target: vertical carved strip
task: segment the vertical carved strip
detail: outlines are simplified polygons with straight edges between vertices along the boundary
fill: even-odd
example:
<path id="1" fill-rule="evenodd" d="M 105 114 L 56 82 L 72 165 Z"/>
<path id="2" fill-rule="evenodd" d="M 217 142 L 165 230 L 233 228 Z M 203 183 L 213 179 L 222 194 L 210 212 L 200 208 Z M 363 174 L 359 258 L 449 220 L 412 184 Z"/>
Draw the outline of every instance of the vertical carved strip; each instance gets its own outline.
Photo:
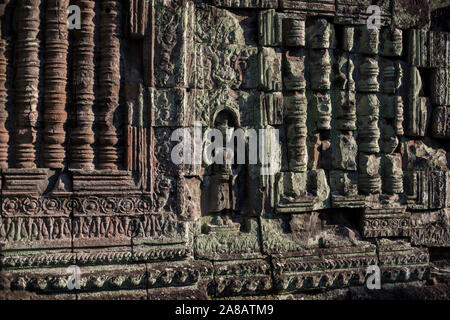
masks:
<path id="1" fill-rule="evenodd" d="M 369 153 L 374 154 L 380 152 L 378 141 L 380 137 L 380 131 L 378 126 L 379 114 L 380 102 L 375 94 L 365 94 L 360 96 L 357 105 L 358 124 L 359 138 L 359 148 L 361 152 Z"/>
<path id="2" fill-rule="evenodd" d="M 381 135 L 379 127 L 380 109 L 380 102 L 377 96 L 379 85 L 377 77 L 379 72 L 378 63 L 374 58 L 364 57 L 359 68 L 359 80 L 358 85 L 359 97 L 357 103 L 358 148 L 359 150 L 359 190 L 365 194 L 377 194 L 381 192 L 380 158 L 378 154 L 380 152 L 379 141 Z"/>
<path id="3" fill-rule="evenodd" d="M 400 136 L 404 135 L 403 123 L 404 119 L 404 108 L 403 101 L 401 96 L 395 96 L 394 99 L 395 106 L 394 125 L 396 132 L 396 134 Z"/>
<path id="4" fill-rule="evenodd" d="M 117 169 L 116 162 L 118 158 L 116 146 L 118 140 L 113 122 L 113 118 L 114 112 L 118 106 L 119 102 L 120 76 L 120 45 L 119 34 L 118 1 L 102 0 L 100 6 L 100 55 L 99 78 L 99 104 L 98 111 L 99 133 L 98 165 L 100 169 Z"/>
<path id="5" fill-rule="evenodd" d="M 299 93 L 285 97 L 286 107 L 286 121 L 288 142 L 287 140 L 288 150 L 289 168 L 291 171 L 300 172 L 306 171 L 308 158 L 306 145 L 307 129 L 306 123 L 307 113 L 307 100 L 304 93 Z"/>
<path id="6" fill-rule="evenodd" d="M 259 41 L 260 45 L 267 46 L 277 46 L 281 44 L 281 20 L 274 9 L 263 11 L 258 12 L 258 27 Z"/>
<path id="7" fill-rule="evenodd" d="M 3 2 L 0 6 L 0 168 L 8 168 L 8 148 L 9 134 L 6 128 L 6 121 L 8 117 L 8 113 L 6 109 L 7 97 L 6 81 L 7 79 L 6 72 L 7 74 L 7 61 L 5 53 L 7 45 L 7 41 L 2 38 L 3 34 L 1 28 L 1 20 L 4 14 L 5 9 L 10 0 L 8 0 Z"/>
<path id="8" fill-rule="evenodd" d="M 310 49 L 310 74 L 311 90 L 329 90 L 331 85 L 330 81 L 331 67 L 331 60 L 328 49 Z"/>
<path id="9" fill-rule="evenodd" d="M 356 131 L 356 99 L 355 92 L 353 91 L 336 90 L 333 95 L 333 100 L 335 123 L 335 129 L 345 131 Z"/>
<path id="10" fill-rule="evenodd" d="M 384 172 L 383 191 L 388 194 L 399 194 L 403 193 L 403 179 L 402 162 L 402 158 L 400 153 L 392 153 L 394 154 L 385 155 L 384 160 Z"/>
<path id="11" fill-rule="evenodd" d="M 285 41 L 285 46 L 305 46 L 305 19 L 287 18 L 284 21 L 283 29 Z"/>
<path id="12" fill-rule="evenodd" d="M 94 153 L 92 145 L 95 141 L 92 128 L 94 120 L 94 114 L 92 108 L 94 101 L 94 30 L 95 26 L 93 20 L 95 13 L 93 8 L 95 4 L 94 0 L 76 0 L 75 4 L 79 6 L 81 11 L 81 30 L 74 30 L 74 87 L 73 85 L 74 97 L 75 121 L 71 136 L 71 168 L 78 169 L 94 169 Z"/>
<path id="13" fill-rule="evenodd" d="M 284 57 L 283 79 L 284 89 L 288 91 L 302 90 L 306 88 L 306 82 L 304 73 L 305 69 L 305 53 L 303 48 L 294 48 L 285 52 Z"/>
<path id="14" fill-rule="evenodd" d="M 391 195 L 403 193 L 403 182 L 402 157 L 400 153 L 395 153 L 399 143 L 398 135 L 403 135 L 403 108 L 402 97 L 397 94 L 402 82 L 403 72 L 400 63 L 385 59 L 381 59 L 382 91 L 382 101 L 380 114 L 381 144 L 382 159 L 381 163 L 383 168 L 382 173 L 382 189 L 383 193 Z M 388 39 L 383 42 L 384 53 L 392 54 L 395 51 L 401 54 L 401 50 L 389 49 L 393 48 L 393 44 Z M 397 40 L 396 48 L 401 47 L 401 37 L 399 45 Z"/>
<path id="15" fill-rule="evenodd" d="M 132 126 L 133 108 L 133 103 L 129 101 L 126 105 L 127 105 L 127 113 L 125 127 L 126 125 L 126 140 L 125 138 L 126 144 L 126 167 L 128 171 L 131 171 L 135 169 L 135 167 L 133 161 L 133 154 L 134 150 L 133 149 L 133 145 L 134 127 Z"/>
<path id="16" fill-rule="evenodd" d="M 67 115 L 65 110 L 66 100 L 67 65 L 68 43 L 68 31 L 67 14 L 68 0 L 47 0 L 46 17 L 46 41 L 45 62 L 44 77 L 45 81 L 44 106 L 44 131 L 43 140 L 44 144 L 43 151 L 43 163 L 44 167 L 53 168 L 63 168 L 64 164 L 65 152 L 63 144 L 65 140 L 64 124 L 67 119 Z"/>
<path id="17" fill-rule="evenodd" d="M 147 23 L 148 9 L 148 0 L 129 0 L 129 32 L 131 37 L 134 38 L 139 39 L 144 37 Z"/>
<path id="18" fill-rule="evenodd" d="M 8 115 L 6 108 L 7 97 L 6 82 L 6 75 L 7 61 L 5 56 L 5 52 L 7 44 L 5 40 L 0 39 L 0 168 L 8 168 L 8 146 L 9 134 L 6 128 L 6 122 Z"/>
<path id="19" fill-rule="evenodd" d="M 40 20 L 39 15 L 39 10 L 40 0 L 19 0 L 17 8 L 17 32 L 16 55 L 16 90 L 15 113 L 15 166 L 21 168 L 36 168 L 35 159 L 36 125 L 38 114 L 37 108 L 38 102 L 39 66 L 39 42 L 38 37 Z"/>

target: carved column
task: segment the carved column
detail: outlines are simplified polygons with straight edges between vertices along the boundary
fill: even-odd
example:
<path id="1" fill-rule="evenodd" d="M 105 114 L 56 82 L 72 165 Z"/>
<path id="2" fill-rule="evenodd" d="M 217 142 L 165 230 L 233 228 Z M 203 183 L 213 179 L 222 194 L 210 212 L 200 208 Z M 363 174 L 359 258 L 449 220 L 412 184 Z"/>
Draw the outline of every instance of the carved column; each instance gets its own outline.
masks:
<path id="1" fill-rule="evenodd" d="M 303 91 L 289 96 L 285 96 L 286 112 L 287 142 L 288 148 L 289 170 L 296 172 L 302 172 L 307 170 L 307 150 L 306 146 L 307 130 L 306 122 L 307 114 L 307 100 Z"/>
<path id="2" fill-rule="evenodd" d="M 334 198 L 333 202 L 337 203 L 342 200 L 352 198 L 354 202 L 358 201 L 357 192 L 357 173 L 358 145 L 356 141 L 356 122 L 357 118 L 356 113 L 356 91 L 354 78 L 354 62 L 355 58 L 354 47 L 354 27 L 345 27 L 340 30 L 342 41 L 338 42 L 338 47 L 333 51 L 332 76 L 332 105 L 333 109 L 332 113 L 331 148 L 331 163 L 330 180 L 333 191 L 340 197 Z"/>
<path id="3" fill-rule="evenodd" d="M 427 119 L 427 115 L 428 111 L 427 109 L 428 99 L 425 97 L 419 96 L 422 88 L 422 81 L 421 76 L 419 70 L 416 66 L 409 66 L 409 89 L 407 102 L 406 123 L 406 128 L 405 133 L 409 136 L 420 137 L 424 137 L 426 133 Z"/>
<path id="4" fill-rule="evenodd" d="M 308 56 L 306 60 L 308 81 L 307 92 L 308 105 L 307 109 L 308 125 L 308 153 L 309 161 L 308 170 L 321 169 L 330 169 L 331 165 L 330 149 L 330 137 L 332 108 L 330 91 L 331 87 L 331 57 L 334 47 L 332 25 L 325 19 L 318 18 L 306 24 L 306 46 L 308 49 Z"/>
<path id="5" fill-rule="evenodd" d="M 289 18 L 284 19 L 284 31 L 285 45 L 293 47 L 301 46 L 305 46 L 305 19 Z"/>
<path id="6" fill-rule="evenodd" d="M 3 2 L 0 6 L 0 168 L 8 168 L 8 148 L 9 134 L 6 128 L 6 121 L 8 117 L 8 113 L 6 109 L 7 97 L 6 81 L 7 79 L 7 60 L 5 54 L 6 49 L 7 45 L 7 41 L 2 38 L 3 34 L 1 28 L 1 20 L 4 14 L 6 7 L 10 0 L 8 0 Z"/>
<path id="7" fill-rule="evenodd" d="M 379 143 L 380 135 L 379 123 L 380 111 L 380 102 L 377 95 L 380 87 L 378 79 L 379 67 L 376 57 L 378 53 L 379 42 L 378 41 L 378 31 L 362 27 L 362 34 L 360 40 L 359 72 L 357 109 L 358 142 L 359 160 L 359 189 L 364 195 L 381 193 L 380 157 L 379 153 L 380 151 Z M 364 56 L 371 55 L 371 57 Z"/>
<path id="8" fill-rule="evenodd" d="M 118 140 L 113 122 L 114 112 L 118 106 L 119 102 L 120 78 L 120 41 L 119 36 L 118 1 L 102 0 L 100 4 L 100 28 L 99 32 L 100 42 L 99 88 L 98 125 L 99 125 L 98 158 L 99 159 L 98 166 L 101 169 L 117 169 L 116 162 L 118 158 L 116 146 Z"/>
<path id="9" fill-rule="evenodd" d="M 403 75 L 403 69 L 399 61 L 393 61 L 394 57 L 400 57 L 402 53 L 402 30 L 387 28 L 382 30 L 382 46 L 380 64 L 380 71 L 382 77 L 381 88 L 381 97 L 380 124 L 381 132 L 382 172 L 382 189 L 383 193 L 391 195 L 403 193 L 403 184 L 402 155 L 396 151 L 399 143 L 399 136 L 403 135 L 403 101 L 401 96 L 398 91 L 401 87 Z"/>
<path id="10" fill-rule="evenodd" d="M 42 158 L 44 167 L 53 168 L 64 168 L 65 149 L 63 145 L 65 138 L 64 124 L 67 119 L 67 115 L 65 110 L 66 100 L 67 65 L 68 43 L 68 25 L 67 16 L 68 0 L 47 0 L 46 15 L 46 40 L 44 76 L 45 82 L 44 91 L 44 116 L 43 151 Z"/>
<path id="11" fill-rule="evenodd" d="M 15 117 L 15 126 L 14 130 L 15 136 L 15 166 L 21 168 L 36 168 L 35 159 L 36 125 L 38 114 L 37 108 L 38 102 L 39 66 L 40 68 L 39 53 L 39 42 L 38 37 L 40 21 L 39 10 L 40 0 L 20 0 L 17 4 L 17 21 L 21 22 L 17 24 L 16 61 L 16 82 Z"/>
<path id="12" fill-rule="evenodd" d="M 92 127 L 94 120 L 94 114 L 92 108 L 94 100 L 94 30 L 95 26 L 93 20 L 95 13 L 93 8 L 95 4 L 94 0 L 76 0 L 75 4 L 79 6 L 81 10 L 81 29 L 74 31 L 74 53 L 73 57 L 74 63 L 74 82 L 73 86 L 74 98 L 75 119 L 73 129 L 71 135 L 71 168 L 78 169 L 94 169 L 94 153 L 92 145 L 95 142 Z"/>
<path id="13" fill-rule="evenodd" d="M 331 129 L 330 125 L 331 119 L 331 104 L 328 90 L 330 90 L 331 59 L 329 54 L 331 29 L 329 23 L 324 19 L 317 19 L 312 25 L 307 28 L 307 45 L 309 48 L 310 59 L 309 60 L 310 68 L 309 66 L 311 105 L 311 114 L 314 121 L 316 130 L 327 130 Z"/>
<path id="14" fill-rule="evenodd" d="M 383 172 L 384 170 L 383 183 L 383 191 L 389 194 L 399 194 L 403 193 L 403 177 L 402 162 L 402 158 L 400 153 L 393 153 L 384 156 L 384 165 Z"/>

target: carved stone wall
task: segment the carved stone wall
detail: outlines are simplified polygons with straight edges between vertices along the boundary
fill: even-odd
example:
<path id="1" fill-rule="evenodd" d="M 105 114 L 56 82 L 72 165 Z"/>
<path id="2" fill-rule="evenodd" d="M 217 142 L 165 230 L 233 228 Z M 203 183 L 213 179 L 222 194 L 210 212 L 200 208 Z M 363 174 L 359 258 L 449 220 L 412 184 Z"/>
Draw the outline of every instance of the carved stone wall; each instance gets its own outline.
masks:
<path id="1" fill-rule="evenodd" d="M 47 0 L 0 0 L 0 173 L 0 270 L 4 293 L 36 298 L 208 298 L 289 293 L 364 285 L 368 265 L 379 265 L 383 283 L 422 281 L 429 277 L 429 248 L 450 246 L 450 33 L 443 23 L 431 20 L 427 1 L 267 0 Z M 173 137 L 184 128 L 204 152 L 209 143 L 200 141 L 207 129 L 278 133 L 276 141 L 266 139 L 265 150 L 282 161 L 272 174 L 260 174 L 267 164 L 247 162 L 231 166 L 208 163 L 204 158 L 194 164 L 173 162 L 177 144 Z M 381 28 L 368 29 L 366 9 L 375 2 L 381 9 Z M 80 7 L 80 29 L 69 29 L 67 10 L 71 4 Z M 80 287 L 71 291 L 67 285 L 69 265 L 80 267 Z M 248 136 L 243 149 L 250 150 Z"/>

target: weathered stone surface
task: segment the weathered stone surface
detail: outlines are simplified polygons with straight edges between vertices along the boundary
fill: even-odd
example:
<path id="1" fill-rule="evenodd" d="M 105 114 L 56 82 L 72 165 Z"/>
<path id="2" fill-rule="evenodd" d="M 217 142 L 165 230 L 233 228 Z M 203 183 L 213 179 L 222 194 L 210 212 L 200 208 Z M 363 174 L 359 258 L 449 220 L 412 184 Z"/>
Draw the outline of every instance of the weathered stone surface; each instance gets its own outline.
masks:
<path id="1" fill-rule="evenodd" d="M 282 21 L 280 16 L 274 11 L 276 10 L 270 9 L 272 10 L 262 11 L 258 13 L 258 28 L 259 44 L 263 46 L 277 46 L 281 45 L 282 31 Z"/>
<path id="2" fill-rule="evenodd" d="M 386 283 L 395 282 L 400 282 L 424 280 L 429 277 L 430 272 L 428 264 L 429 262 L 429 256 L 428 249 L 412 247 L 409 243 L 401 240 L 393 241 L 386 239 L 377 240 L 377 246 L 382 276 L 382 282 Z"/>
<path id="3" fill-rule="evenodd" d="M 268 48 L 264 47 L 259 51 L 258 61 L 259 85 L 263 91 L 281 91 L 282 87 L 281 74 L 282 64 L 281 53 L 276 49 Z"/>
<path id="4" fill-rule="evenodd" d="M 95 142 L 94 133 L 92 129 L 94 118 L 94 114 L 91 106 L 95 100 L 94 91 L 94 68 L 94 36 L 95 26 L 93 20 L 95 15 L 94 8 L 95 3 L 92 1 L 76 1 L 80 9 L 81 16 L 80 21 L 81 29 L 75 31 L 74 50 L 74 65 L 73 70 L 75 74 L 73 82 L 73 89 L 74 93 L 73 102 L 73 111 L 76 115 L 72 125 L 73 129 L 71 135 L 72 153 L 70 167 L 76 169 L 84 169 L 89 170 L 94 169 L 94 151 L 91 145 Z"/>
<path id="5" fill-rule="evenodd" d="M 400 237 L 406 237 L 410 236 L 411 217 L 411 213 L 405 211 L 406 207 L 396 207 L 398 208 L 380 209 L 373 209 L 369 208 L 365 209 L 363 217 L 363 235 L 365 238 Z"/>
<path id="6" fill-rule="evenodd" d="M 444 31 L 450 31 L 450 23 L 448 19 L 447 19 L 449 12 L 450 14 L 450 10 L 449 6 L 442 6 L 444 7 L 437 8 L 431 12 L 431 21 L 432 25 L 431 26 L 433 30 Z"/>
<path id="7" fill-rule="evenodd" d="M 436 211 L 428 211 L 417 213 L 413 213 L 411 216 L 411 242 L 415 245 L 422 245 L 436 247 L 445 247 L 449 246 L 450 239 L 449 234 L 449 212 L 448 208 Z"/>
<path id="8" fill-rule="evenodd" d="M 450 109 L 447 107 L 436 107 L 433 111 L 432 118 L 431 133 L 433 137 L 438 138 L 446 138 L 446 139 L 450 138 L 450 128 L 449 121 Z"/>
<path id="9" fill-rule="evenodd" d="M 326 15 L 330 15 L 330 16 L 334 13 L 335 9 L 334 1 L 330 0 L 280 0 L 280 7 L 284 9 L 292 9 L 297 10 L 306 11 L 312 15 L 318 15 L 316 14 Z"/>
<path id="10" fill-rule="evenodd" d="M 295 294 L 366 285 L 369 265 L 380 266 L 383 284 L 426 280 L 436 247 L 449 248 L 450 172 L 450 77 L 450 35 L 438 16 L 430 26 L 427 1 L 387 0 L 197 0 L 93 0 L 59 1 L 0 1 L 0 267 L 1 296 L 40 299 L 202 299 Z M 80 29 L 71 29 L 66 14 L 69 4 L 80 7 Z M 381 29 L 367 25 L 370 4 L 380 6 Z M 79 288 L 72 288 L 68 281 L 71 273 L 79 277 Z"/>
<path id="11" fill-rule="evenodd" d="M 254 9 L 261 8 L 276 8 L 278 4 L 278 0 L 224 0 L 212 0 L 213 4 L 217 6 L 233 8 L 250 8 Z"/>
<path id="12" fill-rule="evenodd" d="M 402 55 L 403 47 L 403 42 L 402 44 L 403 36 L 403 32 L 401 29 L 393 28 L 383 28 L 381 35 L 381 46 L 380 55 L 387 56 L 398 57 Z"/>
<path id="13" fill-rule="evenodd" d="M 297 46 L 305 46 L 305 20 L 300 17 L 298 18 L 290 17 L 283 20 L 283 32 L 284 42 L 286 46 L 296 47 Z"/>
<path id="14" fill-rule="evenodd" d="M 128 0 L 128 7 L 130 11 L 127 18 L 129 30 L 130 37 L 135 38 L 143 38 L 145 35 L 148 22 L 148 18 L 149 2 L 144 0 Z"/>
<path id="15" fill-rule="evenodd" d="M 341 24 L 364 24 L 368 18 L 374 12 L 368 10 L 369 6 L 373 5 L 377 5 L 380 9 L 380 21 L 382 25 L 386 25 L 392 21 L 392 16 L 390 8 L 390 1 L 386 0 L 378 0 L 374 1 L 368 0 L 336 0 L 336 14 L 334 18 L 335 22 Z"/>
<path id="16" fill-rule="evenodd" d="M 396 27 L 401 29 L 418 28 L 422 28 L 426 26 L 430 21 L 430 16 L 429 5 L 428 1 L 424 0 L 394 0 L 393 5 L 394 10 L 393 13 L 393 20 Z"/>
<path id="17" fill-rule="evenodd" d="M 450 74 L 449 69 L 438 68 L 440 69 L 433 69 L 431 79 L 432 82 L 431 87 L 431 103 L 434 105 L 441 106 L 450 105 Z"/>

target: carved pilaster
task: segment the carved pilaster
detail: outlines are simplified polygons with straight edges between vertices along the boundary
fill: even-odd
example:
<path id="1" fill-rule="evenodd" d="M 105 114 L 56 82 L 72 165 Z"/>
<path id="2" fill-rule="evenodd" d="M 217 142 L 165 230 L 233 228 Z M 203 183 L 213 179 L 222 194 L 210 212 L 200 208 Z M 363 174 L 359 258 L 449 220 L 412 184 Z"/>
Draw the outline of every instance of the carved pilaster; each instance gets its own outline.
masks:
<path id="1" fill-rule="evenodd" d="M 359 30 L 361 34 L 360 39 L 360 43 L 359 52 L 363 54 L 375 55 L 378 53 L 379 49 L 379 31 L 377 28 L 369 29 L 368 30 L 367 26 L 362 26 Z"/>
<path id="2" fill-rule="evenodd" d="M 393 57 L 397 57 L 401 56 L 403 48 L 403 33 L 401 29 L 393 28 L 386 28 L 382 30 L 382 41 L 383 39 L 382 46 L 381 55 Z"/>
<path id="3" fill-rule="evenodd" d="M 288 51 L 286 51 L 284 56 L 283 81 L 285 90 L 302 90 L 306 88 L 306 82 L 304 73 L 305 71 L 305 51 L 301 48 L 293 48 Z"/>
<path id="4" fill-rule="evenodd" d="M 1 28 L 1 20 L 4 14 L 5 8 L 9 2 L 8 0 L 0 4 L 0 168 L 8 168 L 8 148 L 9 134 L 5 126 L 8 117 L 8 113 L 6 109 L 7 97 L 6 81 L 7 79 L 6 73 L 7 71 L 7 64 L 8 62 L 5 53 L 7 45 L 7 41 L 3 39 L 3 34 Z"/>
<path id="5" fill-rule="evenodd" d="M 361 92 L 378 92 L 379 88 L 379 84 L 377 78 L 379 71 L 378 63 L 375 59 L 371 58 L 365 58 L 363 63 L 360 66 L 360 79 L 358 89 Z"/>
<path id="6" fill-rule="evenodd" d="M 17 21 L 21 21 L 17 25 L 16 58 L 16 82 L 15 117 L 15 166 L 21 168 L 36 168 L 35 157 L 36 125 L 38 114 L 37 108 L 38 104 L 38 99 L 39 69 L 40 65 L 39 56 L 39 43 L 38 36 L 40 23 L 39 10 L 40 0 L 22 0 L 17 2 Z"/>
<path id="7" fill-rule="evenodd" d="M 355 92 L 339 90 L 334 92 L 333 96 L 334 104 L 335 129 L 337 130 L 352 131 L 356 131 L 356 99 Z"/>
<path id="8" fill-rule="evenodd" d="M 378 126 L 380 102 L 375 94 L 371 94 L 369 95 L 361 95 L 358 101 L 357 106 L 358 123 L 359 139 L 359 149 L 361 152 L 372 153 L 377 153 L 380 151 L 378 143 L 380 136 L 380 131 Z"/>
<path id="9" fill-rule="evenodd" d="M 65 110 L 66 102 L 67 62 L 68 46 L 68 31 L 67 14 L 68 0 L 48 0 L 46 10 L 46 41 L 44 79 L 45 79 L 44 94 L 44 128 L 43 139 L 44 145 L 42 157 L 44 167 L 53 168 L 64 168 L 65 149 L 63 145 L 65 138 L 64 124 L 67 119 L 67 115 Z"/>
<path id="10" fill-rule="evenodd" d="M 379 141 L 381 135 L 379 127 L 380 109 L 380 102 L 376 93 L 378 92 L 380 86 L 378 80 L 379 69 L 378 62 L 375 58 L 369 57 L 360 57 L 359 76 L 358 89 L 359 93 L 357 101 L 358 150 L 359 152 L 359 191 L 365 194 L 379 194 L 381 191 L 380 158 L 377 154 L 380 152 Z M 367 32 L 367 34 L 363 33 L 362 46 L 360 51 L 375 54 L 378 50 L 378 42 L 374 32 Z"/>
<path id="11" fill-rule="evenodd" d="M 281 20 L 274 9 L 269 9 L 271 10 L 262 11 L 258 13 L 259 40 L 260 45 L 265 46 L 277 46 L 281 44 L 281 38 L 282 34 L 281 33 L 282 25 Z"/>
<path id="12" fill-rule="evenodd" d="M 292 171 L 299 172 L 306 171 L 307 163 L 307 150 L 306 145 L 307 129 L 306 125 L 307 111 L 307 101 L 304 93 L 299 93 L 289 96 L 285 96 L 286 123 L 288 142 L 287 140 L 288 149 L 289 169 Z"/>
<path id="13" fill-rule="evenodd" d="M 330 79 L 331 69 L 331 59 L 329 53 L 327 49 L 312 49 L 310 52 L 310 85 L 312 90 L 329 90 L 331 85 Z"/>
<path id="14" fill-rule="evenodd" d="M 147 25 L 148 11 L 148 7 L 150 2 L 147 0 L 128 0 L 129 10 L 129 22 L 128 20 L 129 28 L 129 33 L 132 38 L 140 39 L 144 37 Z"/>
<path id="15" fill-rule="evenodd" d="M 428 98 L 420 96 L 421 91 L 422 87 L 422 81 L 420 73 L 417 67 L 411 66 L 409 72 L 409 90 L 407 102 L 406 124 L 406 128 L 405 133 L 410 136 L 420 137 L 425 136 L 427 124 L 428 112 Z"/>
<path id="16" fill-rule="evenodd" d="M 287 18 L 284 21 L 283 29 L 284 35 L 284 41 L 286 46 L 296 47 L 297 46 L 305 46 L 305 19 Z"/>
<path id="17" fill-rule="evenodd" d="M 117 169 L 116 162 L 118 158 L 116 146 L 118 140 L 113 122 L 114 112 L 118 106 L 119 102 L 120 78 L 120 43 L 119 34 L 120 30 L 119 19 L 119 1 L 102 0 L 100 4 L 100 25 L 99 34 L 100 42 L 99 89 L 98 123 L 99 127 L 98 138 L 98 167 L 101 169 Z"/>
<path id="18" fill-rule="evenodd" d="M 92 108 L 94 100 L 94 30 L 95 26 L 93 20 L 95 14 L 93 9 L 95 4 L 94 0 L 76 0 L 75 4 L 79 6 L 81 10 L 81 29 L 74 31 L 74 85 L 73 83 L 75 117 L 74 126 L 71 135 L 71 167 L 75 169 L 93 169 L 94 152 L 91 145 L 94 143 L 94 134 L 92 130 L 94 119 Z"/>
<path id="19" fill-rule="evenodd" d="M 389 194 L 398 194 L 403 193 L 403 180 L 402 161 L 401 154 L 396 153 L 389 155 L 385 155 L 384 160 L 384 169 L 383 167 L 384 172 L 383 191 Z"/>

